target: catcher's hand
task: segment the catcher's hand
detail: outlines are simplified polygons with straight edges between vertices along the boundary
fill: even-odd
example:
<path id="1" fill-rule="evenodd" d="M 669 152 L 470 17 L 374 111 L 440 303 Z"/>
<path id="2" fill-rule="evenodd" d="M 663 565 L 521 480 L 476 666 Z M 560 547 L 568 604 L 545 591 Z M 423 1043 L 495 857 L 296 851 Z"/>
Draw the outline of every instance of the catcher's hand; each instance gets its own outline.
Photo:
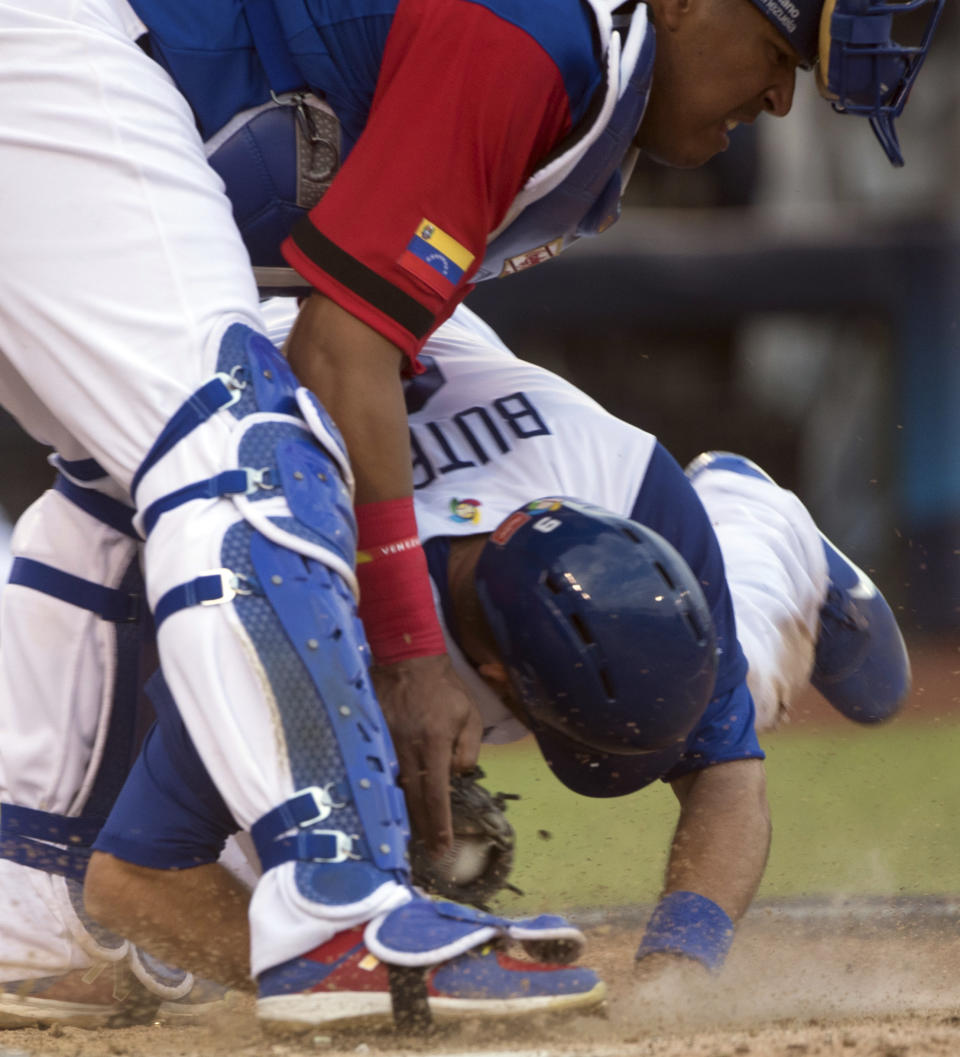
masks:
<path id="1" fill-rule="evenodd" d="M 514 860 L 515 834 L 504 813 L 507 800 L 517 799 L 516 795 L 500 793 L 493 795 L 477 781 L 485 776 L 481 769 L 477 768 L 468 773 L 453 776 L 450 783 L 453 830 L 454 837 L 450 850 L 438 858 L 429 857 L 422 842 L 414 835 L 410 848 L 411 865 L 414 883 L 429 893 L 461 903 L 471 904 L 485 910 L 487 902 L 502 889 L 518 890 L 507 882 Z"/>

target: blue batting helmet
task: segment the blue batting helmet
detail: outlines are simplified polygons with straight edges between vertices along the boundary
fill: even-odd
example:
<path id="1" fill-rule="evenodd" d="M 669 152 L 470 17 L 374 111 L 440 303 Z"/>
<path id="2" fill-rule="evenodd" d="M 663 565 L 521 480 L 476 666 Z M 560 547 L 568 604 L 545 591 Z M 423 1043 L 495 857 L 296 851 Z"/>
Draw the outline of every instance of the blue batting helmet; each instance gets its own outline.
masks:
<path id="1" fill-rule="evenodd" d="M 623 780 L 638 788 L 666 773 L 681 756 L 686 740 L 712 697 L 717 667 L 715 630 L 702 589 L 690 567 L 666 540 L 643 525 L 598 507 L 567 498 L 547 498 L 533 501 L 509 516 L 491 535 L 476 566 L 475 581 L 479 598 L 527 720 L 553 773 L 574 791 L 597 797 L 623 791 Z M 612 765 L 618 777 L 614 790 L 603 785 Z"/>

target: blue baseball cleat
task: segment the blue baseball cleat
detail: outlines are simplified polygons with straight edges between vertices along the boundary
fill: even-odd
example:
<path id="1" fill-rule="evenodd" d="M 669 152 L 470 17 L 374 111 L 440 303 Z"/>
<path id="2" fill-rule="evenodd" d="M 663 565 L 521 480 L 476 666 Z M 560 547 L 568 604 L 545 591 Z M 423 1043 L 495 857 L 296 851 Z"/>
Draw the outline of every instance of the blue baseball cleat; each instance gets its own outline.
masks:
<path id="1" fill-rule="evenodd" d="M 826 599 L 820 611 L 820 628 L 810 682 L 836 710 L 850 719 L 863 724 L 879 723 L 892 717 L 903 706 L 911 687 L 910 661 L 904 641 L 891 608 L 868 576 L 820 532 L 830 580 Z M 691 481 L 706 470 L 722 470 L 774 482 L 768 474 L 746 457 L 727 452 L 706 452 L 696 457 L 685 470 Z"/>

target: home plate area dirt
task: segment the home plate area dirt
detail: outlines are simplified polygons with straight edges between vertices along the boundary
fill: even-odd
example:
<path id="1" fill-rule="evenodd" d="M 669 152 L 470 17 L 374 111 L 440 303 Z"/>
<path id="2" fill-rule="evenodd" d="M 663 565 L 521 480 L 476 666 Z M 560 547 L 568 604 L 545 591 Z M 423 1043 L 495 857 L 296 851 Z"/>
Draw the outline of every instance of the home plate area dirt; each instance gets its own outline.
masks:
<path id="1" fill-rule="evenodd" d="M 960 1054 L 960 901 L 933 899 L 924 901 L 756 905 L 744 919 L 724 972 L 715 978 L 696 971 L 644 981 L 634 972 L 633 957 L 641 921 L 636 912 L 589 914 L 584 922 L 591 939 L 586 962 L 599 969 L 609 985 L 609 997 L 603 1015 L 502 1023 L 465 1023 L 422 1038 L 402 1037 L 388 1031 L 273 1036 L 263 1033 L 254 1020 L 251 999 L 239 999 L 231 1010 L 201 1025 L 178 1027 L 156 1025 L 100 1031 L 65 1028 L 0 1032 L 0 1057 L 227 1057 L 298 1057 L 365 1053 L 373 1057 L 468 1057 L 815 1057 L 920 1057 Z"/>

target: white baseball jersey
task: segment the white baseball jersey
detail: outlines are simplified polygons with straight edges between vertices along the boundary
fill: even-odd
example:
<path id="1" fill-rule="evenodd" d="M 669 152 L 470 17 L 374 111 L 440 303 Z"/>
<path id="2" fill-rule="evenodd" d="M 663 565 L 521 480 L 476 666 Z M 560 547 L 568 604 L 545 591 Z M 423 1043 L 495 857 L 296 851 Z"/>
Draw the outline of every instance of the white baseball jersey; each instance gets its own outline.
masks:
<path id="1" fill-rule="evenodd" d="M 532 499 L 546 494 L 585 498 L 617 513 L 630 514 L 641 485 L 657 438 L 607 413 L 598 403 L 555 374 L 515 357 L 487 325 L 466 308 L 459 308 L 453 319 L 436 333 L 421 358 L 428 370 L 407 383 L 406 391 L 413 457 L 416 507 L 421 538 L 489 532 L 513 510 Z"/>
<path id="2" fill-rule="evenodd" d="M 463 306 L 431 339 L 420 358 L 427 372 L 406 382 L 417 518 L 422 540 L 489 532 L 517 507 L 540 495 L 553 494 L 586 497 L 605 508 L 628 514 L 640 488 L 656 438 L 610 415 L 595 401 L 558 376 L 517 358 L 479 317 Z M 452 664 L 481 708 L 486 743 L 504 743 L 521 738 L 529 732 L 475 672 L 446 628 L 439 589 L 433 585 Z"/>
<path id="3" fill-rule="evenodd" d="M 416 508 L 421 536 L 430 552 L 430 539 L 491 532 L 511 511 L 537 497 L 559 494 L 584 499 L 620 514 L 649 522 L 650 502 L 657 508 L 659 483 L 653 481 L 651 501 L 638 513 L 637 504 L 657 442 L 654 436 L 619 419 L 558 375 L 517 358 L 489 326 L 463 305 L 430 340 L 421 358 L 427 370 L 406 384 L 413 459 Z M 736 618 L 737 635 L 749 663 L 748 683 L 755 700 L 758 730 L 773 727 L 810 675 L 818 625 L 817 615 L 827 587 L 821 546 L 813 520 L 794 494 L 770 484 L 726 474 L 705 475 L 694 487 L 716 531 Z M 487 741 L 509 741 L 526 732 L 473 671 L 448 634 L 448 648 L 461 675 L 483 705 Z M 654 523 L 690 559 L 692 546 Z M 660 504 L 674 501 L 669 492 L 660 495 Z"/>

